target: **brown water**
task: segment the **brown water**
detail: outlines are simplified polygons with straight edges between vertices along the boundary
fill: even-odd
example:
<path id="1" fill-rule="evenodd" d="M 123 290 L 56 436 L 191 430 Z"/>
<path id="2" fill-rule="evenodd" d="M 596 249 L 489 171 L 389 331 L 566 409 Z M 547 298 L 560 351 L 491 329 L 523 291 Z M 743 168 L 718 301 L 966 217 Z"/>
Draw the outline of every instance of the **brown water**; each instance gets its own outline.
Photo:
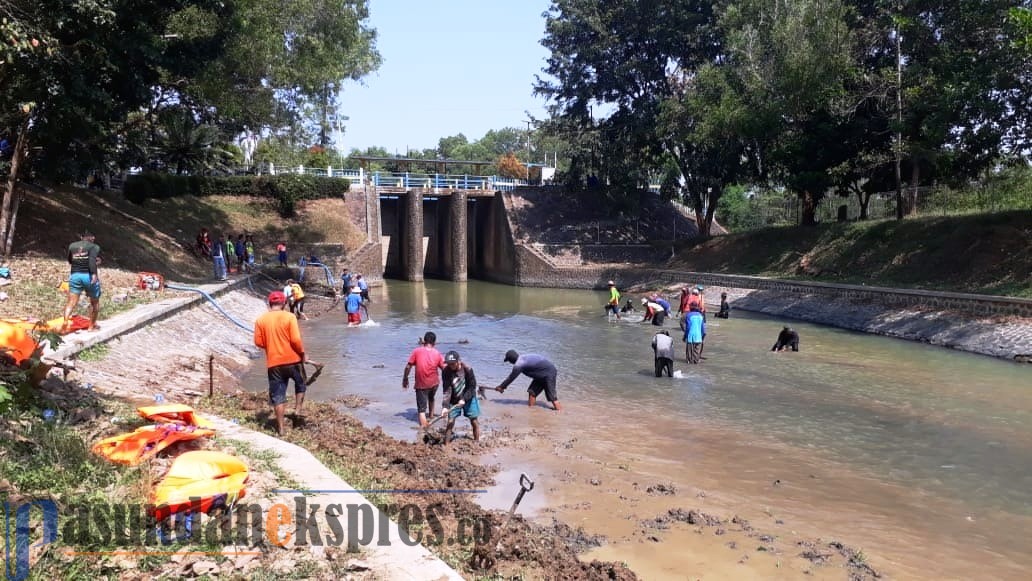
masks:
<path id="1" fill-rule="evenodd" d="M 768 351 L 784 321 L 736 312 L 731 320 L 710 321 L 703 365 L 676 364 L 684 379 L 657 379 L 652 376 L 651 325 L 609 322 L 602 313 L 603 293 L 547 289 L 526 289 L 476 282 L 392 283 L 374 290 L 370 313 L 378 325 L 348 330 L 338 311 L 302 327 L 312 358 L 334 362 L 311 392 L 318 399 L 352 392 L 372 401 L 356 413 L 363 420 L 401 438 L 413 438 L 414 397 L 399 386 L 405 359 L 425 330 L 437 332 L 440 350 L 458 349 L 484 385 L 498 384 L 509 372 L 501 357 L 507 349 L 546 354 L 560 367 L 559 389 L 567 414 L 526 408 L 522 378 L 504 395 L 492 393 L 483 409 L 490 425 L 534 430 L 538 447 L 486 459 L 506 463 L 497 493 L 482 499 L 485 504 L 508 508 L 517 474 L 525 470 L 542 482 L 520 508 L 525 512 L 560 506 L 559 515 L 610 537 L 613 542 L 592 555 L 625 561 L 651 579 L 698 569 L 698 555 L 633 541 L 630 517 L 650 518 L 673 506 L 697 506 L 783 524 L 794 533 L 832 538 L 860 548 L 891 576 L 913 578 L 1032 578 L 1032 367 L 923 345 L 795 322 L 802 339 L 802 352 L 774 354 Z M 678 497 L 627 503 L 619 498 L 636 483 L 675 482 Z M 258 389 L 264 381 L 258 372 L 249 381 Z M 589 475 L 599 477 L 601 487 L 584 483 Z M 591 501 L 590 510 L 568 508 Z M 802 575 L 786 568 L 778 576 Z M 676 320 L 666 324 L 676 338 Z"/>

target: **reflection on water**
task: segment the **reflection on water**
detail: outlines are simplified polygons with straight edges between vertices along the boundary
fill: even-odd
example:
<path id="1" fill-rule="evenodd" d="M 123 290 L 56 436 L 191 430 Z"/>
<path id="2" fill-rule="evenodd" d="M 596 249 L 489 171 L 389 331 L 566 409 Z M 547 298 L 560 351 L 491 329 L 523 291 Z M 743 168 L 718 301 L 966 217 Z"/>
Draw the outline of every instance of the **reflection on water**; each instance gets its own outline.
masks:
<path id="1" fill-rule="evenodd" d="M 739 459 L 745 465 L 724 467 L 744 491 L 755 458 L 737 458 L 750 450 L 730 450 L 730 438 L 780 450 L 805 470 L 832 464 L 852 472 L 858 481 L 851 507 L 860 512 L 885 512 L 879 486 L 898 486 L 907 492 L 893 504 L 901 522 L 957 518 L 986 511 L 1023 520 L 1032 516 L 1032 371 L 1030 367 L 919 344 L 794 322 L 802 338 L 800 353 L 770 353 L 782 321 L 735 311 L 729 320 L 710 320 L 703 365 L 689 366 L 681 358 L 674 364 L 684 378 L 652 378 L 651 325 L 607 320 L 601 308 L 606 298 L 602 292 L 518 288 L 478 282 L 454 283 L 431 281 L 419 284 L 394 282 L 374 291 L 370 312 L 378 327 L 347 329 L 339 312 L 303 325 L 307 346 L 314 359 L 335 362 L 309 394 L 326 400 L 340 393 L 356 393 L 371 399 L 371 406 L 357 411 L 360 418 L 400 438 L 413 438 L 414 396 L 400 387 L 406 357 L 426 329 L 437 332 L 440 351 L 455 349 L 474 367 L 481 384 L 496 385 L 511 368 L 501 360 L 506 349 L 546 354 L 559 366 L 559 395 L 570 411 L 560 424 L 542 410 L 541 419 L 572 433 L 591 435 L 598 449 L 619 457 L 629 446 L 615 439 L 632 437 L 635 445 L 647 444 L 674 475 L 706 456 Z M 520 391 L 509 391 L 491 410 L 516 410 L 520 404 Z M 945 499 L 955 514 L 937 504 L 933 516 L 920 498 Z M 699 441 L 701 428 L 728 435 Z M 676 320 L 668 320 L 667 327 L 681 345 Z M 999 538 L 972 539 L 998 549 Z M 257 371 L 249 381 L 257 388 L 265 375 Z M 633 427 L 632 431 L 606 429 L 614 423 Z M 819 502 L 823 492 L 815 488 L 812 502 Z M 521 389 L 528 381 L 520 378 L 512 387 Z"/>

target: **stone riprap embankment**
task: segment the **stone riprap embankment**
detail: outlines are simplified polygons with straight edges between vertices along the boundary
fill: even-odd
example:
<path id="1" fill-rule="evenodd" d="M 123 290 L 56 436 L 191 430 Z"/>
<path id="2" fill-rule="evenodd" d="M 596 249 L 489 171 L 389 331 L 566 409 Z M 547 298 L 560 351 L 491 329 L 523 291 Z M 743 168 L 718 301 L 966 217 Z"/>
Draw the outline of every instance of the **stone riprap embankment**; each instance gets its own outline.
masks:
<path id="1" fill-rule="evenodd" d="M 706 286 L 707 311 L 714 312 L 719 308 L 720 293 L 726 292 L 733 310 L 737 309 L 800 320 L 886 336 L 921 342 L 1021 362 L 1032 363 L 1032 318 L 1008 316 L 980 317 L 948 310 L 914 307 L 901 308 L 869 301 L 841 298 L 832 298 L 825 295 L 786 293 L 780 291 L 713 286 Z M 664 287 L 665 293 L 676 298 L 676 293 L 682 285 Z"/>

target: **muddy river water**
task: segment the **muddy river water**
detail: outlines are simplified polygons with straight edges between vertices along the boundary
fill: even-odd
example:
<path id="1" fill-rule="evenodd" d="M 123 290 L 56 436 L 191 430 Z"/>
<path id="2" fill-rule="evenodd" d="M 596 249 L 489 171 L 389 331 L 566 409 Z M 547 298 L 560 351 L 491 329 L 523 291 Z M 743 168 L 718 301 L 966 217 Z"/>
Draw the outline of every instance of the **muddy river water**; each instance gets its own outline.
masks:
<path id="1" fill-rule="evenodd" d="M 341 310 L 302 325 L 311 357 L 332 362 L 310 396 L 319 400 L 354 393 L 371 401 L 354 413 L 362 420 L 400 438 L 414 438 L 414 396 L 399 385 L 406 357 L 425 330 L 436 331 L 442 353 L 455 348 L 475 369 L 480 383 L 495 386 L 511 369 L 502 360 L 506 349 L 545 354 L 557 363 L 564 414 L 526 407 L 524 377 L 503 395 L 492 392 L 482 408 L 489 431 L 506 427 L 533 432 L 529 449 L 501 451 L 483 460 L 504 465 L 498 489 L 481 499 L 485 505 L 508 508 L 519 472 L 528 472 L 540 485 L 520 508 L 531 516 L 552 514 L 612 540 L 590 556 L 625 561 L 646 578 L 696 576 L 710 578 L 724 566 L 700 548 L 681 550 L 676 543 L 692 543 L 687 532 L 672 531 L 662 544 L 633 540 L 633 518 L 651 518 L 674 506 L 698 507 L 724 515 L 739 514 L 780 529 L 860 547 L 882 571 L 895 578 L 1031 578 L 1032 562 L 1032 367 L 908 342 L 794 322 L 801 336 L 801 353 L 769 352 L 783 321 L 736 311 L 730 320 L 710 319 L 703 363 L 696 367 L 675 361 L 684 378 L 653 378 L 650 340 L 656 329 L 650 325 L 608 321 L 602 311 L 602 292 L 517 288 L 478 282 L 458 284 L 436 281 L 416 284 L 392 281 L 372 293 L 371 316 L 377 325 L 347 330 Z M 630 499 L 620 492 L 655 483 L 673 483 L 677 496 Z M 681 348 L 676 319 L 665 323 Z M 257 370 L 247 381 L 260 387 L 264 370 Z M 725 577 L 742 576 L 731 568 Z"/>

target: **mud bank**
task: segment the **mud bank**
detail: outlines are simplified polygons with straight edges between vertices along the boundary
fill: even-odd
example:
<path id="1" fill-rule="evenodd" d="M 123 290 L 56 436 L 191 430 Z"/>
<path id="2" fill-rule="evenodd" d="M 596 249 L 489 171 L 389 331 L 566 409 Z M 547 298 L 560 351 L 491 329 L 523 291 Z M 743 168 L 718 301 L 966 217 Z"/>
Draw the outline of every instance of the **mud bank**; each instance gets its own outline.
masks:
<path id="1" fill-rule="evenodd" d="M 264 393 L 246 393 L 239 391 L 239 375 L 262 358 L 251 344 L 251 336 L 204 304 L 110 341 L 107 355 L 96 361 L 79 360 L 75 378 L 98 393 L 147 403 L 160 393 L 167 402 L 183 402 L 262 430 L 269 430 L 269 411 Z M 417 489 L 480 489 L 493 487 L 501 471 L 513 469 L 516 459 L 538 448 L 535 432 L 525 426 L 511 427 L 505 413 L 486 424 L 484 441 L 478 444 L 461 437 L 447 448 L 397 440 L 376 429 L 369 429 L 341 409 L 361 402 L 345 396 L 345 401 L 311 405 L 303 418 L 293 418 L 286 439 L 314 452 L 320 460 L 357 487 L 394 490 Z M 713 516 L 700 512 L 700 497 L 624 472 L 642 483 L 627 492 L 625 501 L 639 506 L 641 518 L 626 522 L 635 543 L 648 550 L 691 550 L 704 565 L 695 573 L 724 578 L 779 576 L 822 579 L 873 578 L 878 574 L 829 541 L 755 529 L 732 514 Z M 470 578 L 492 575 L 541 579 L 634 579 L 638 576 L 624 564 L 621 551 L 607 551 L 608 535 L 621 536 L 626 532 L 602 527 L 591 534 L 576 526 L 579 514 L 592 511 L 590 504 L 548 507 L 552 494 L 585 484 L 552 479 L 540 482 L 535 495 L 547 508 L 532 520 L 517 516 L 501 536 L 501 549 L 492 551 L 496 538 L 486 546 L 448 545 L 432 547 L 433 552 Z M 489 522 L 497 530 L 506 511 L 483 508 L 474 496 L 450 494 L 384 495 L 372 500 L 383 507 L 416 503 L 422 510 L 439 512 L 446 531 L 453 534 L 462 522 Z M 220 306 L 240 320 L 251 321 L 266 310 L 261 292 L 232 291 L 219 298 Z M 515 490 L 502 490 L 507 508 Z M 216 398 L 206 398 L 209 385 L 215 386 Z M 570 451 L 559 444 L 555 451 L 560 454 Z M 588 485 L 597 497 L 599 487 Z"/>
<path id="2" fill-rule="evenodd" d="M 188 403 L 202 411 L 232 417 L 260 429 L 268 429 L 269 409 L 265 393 L 248 394 L 239 390 L 239 377 L 250 365 L 260 364 L 262 355 L 250 344 L 253 338 L 206 303 L 107 342 L 108 352 L 97 360 L 80 358 L 72 379 L 102 397 L 124 398 L 132 402 L 153 402 L 159 394 L 165 402 Z M 303 419 L 291 418 L 294 423 L 287 439 L 319 454 L 321 459 L 357 485 L 362 482 L 381 489 L 475 489 L 491 484 L 494 471 L 478 464 L 468 445 L 458 444 L 449 449 L 399 441 L 375 429 L 371 430 L 330 404 L 313 404 Z M 549 527 L 531 523 L 517 516 L 502 537 L 502 549 L 484 546 L 475 567 L 472 563 L 473 547 L 460 545 L 434 548 L 439 555 L 471 576 L 495 573 L 511 575 L 528 574 L 533 578 L 595 579 L 633 580 L 637 577 L 623 565 L 596 561 L 582 563 L 577 552 L 587 546 L 579 532 L 557 521 Z M 485 511 L 466 496 L 449 494 L 426 494 L 417 499 L 420 508 L 443 507 L 443 522 L 448 531 L 455 531 L 460 520 L 492 523 L 495 530 L 501 525 L 502 513 Z M 251 322 L 266 309 L 260 288 L 257 293 L 241 290 L 224 294 L 217 300 L 222 308 L 240 320 Z M 377 504 L 412 504 L 413 498 L 385 495 Z M 310 303 L 310 317 L 326 309 Z M 216 398 L 207 398 L 209 386 L 217 393 Z"/>
<path id="3" fill-rule="evenodd" d="M 951 311 L 926 308 L 894 308 L 871 302 L 861 302 L 833 299 L 823 296 L 783 293 L 775 291 L 706 286 L 707 311 L 714 312 L 719 308 L 720 294 L 726 292 L 733 311 L 737 309 L 913 341 L 1025 363 L 1032 363 L 1032 319 L 1014 316 L 980 317 Z M 676 304 L 682 285 L 671 285 L 657 289 Z M 627 293 L 642 293 L 653 290 L 648 287 L 632 287 Z"/>

